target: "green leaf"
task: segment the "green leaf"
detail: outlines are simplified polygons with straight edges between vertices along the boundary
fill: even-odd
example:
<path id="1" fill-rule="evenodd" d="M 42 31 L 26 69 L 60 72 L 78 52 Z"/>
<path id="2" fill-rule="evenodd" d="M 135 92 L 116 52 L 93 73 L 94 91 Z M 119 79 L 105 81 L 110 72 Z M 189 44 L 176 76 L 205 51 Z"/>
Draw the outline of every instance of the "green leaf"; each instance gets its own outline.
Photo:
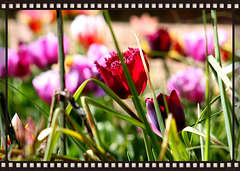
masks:
<path id="1" fill-rule="evenodd" d="M 222 80 L 226 86 L 227 88 L 232 89 L 232 84 L 227 75 L 226 75 L 221 67 L 216 60 L 212 55 L 209 55 L 208 58 L 208 60 L 211 65 L 215 70 Z"/>

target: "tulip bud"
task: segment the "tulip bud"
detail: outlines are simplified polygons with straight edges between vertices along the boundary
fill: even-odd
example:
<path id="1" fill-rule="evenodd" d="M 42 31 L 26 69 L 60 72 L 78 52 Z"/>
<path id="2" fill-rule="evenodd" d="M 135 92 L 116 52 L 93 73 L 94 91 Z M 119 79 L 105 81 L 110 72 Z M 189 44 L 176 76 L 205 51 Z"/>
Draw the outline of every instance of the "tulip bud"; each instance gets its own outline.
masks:
<path id="1" fill-rule="evenodd" d="M 177 130 L 179 131 L 183 130 L 186 126 L 185 114 L 180 100 L 175 90 L 173 90 L 170 95 L 171 96 L 165 95 L 169 111 L 173 116 L 173 118 L 175 118 L 177 126 Z M 157 115 L 155 109 L 153 99 L 148 98 L 144 101 L 146 101 L 147 111 L 147 117 L 152 128 L 154 132 L 160 135 L 160 127 L 158 121 Z M 164 123 L 166 118 L 167 118 L 166 107 L 164 103 L 164 98 L 162 93 L 161 92 L 158 96 L 157 94 L 157 99 L 161 113 Z"/>

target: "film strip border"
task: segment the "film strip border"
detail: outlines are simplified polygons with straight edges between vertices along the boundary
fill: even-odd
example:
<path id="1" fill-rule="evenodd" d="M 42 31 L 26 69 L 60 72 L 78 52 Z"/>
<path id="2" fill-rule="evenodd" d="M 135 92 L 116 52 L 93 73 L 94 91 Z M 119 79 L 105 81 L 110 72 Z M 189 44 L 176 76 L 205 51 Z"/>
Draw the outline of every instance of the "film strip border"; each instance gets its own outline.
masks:
<path id="1" fill-rule="evenodd" d="M 119 169 L 136 168 L 134 169 L 143 168 L 141 169 L 148 168 L 153 168 L 157 169 L 162 168 L 185 168 L 208 169 L 206 168 L 212 169 L 210 168 L 219 169 L 228 169 L 239 168 L 240 166 L 240 162 L 164 162 L 158 163 L 160 162 L 9 162 L 7 163 L 3 162 L 1 163 L 0 164 L 0 168 L 44 168 L 80 168 L 84 169 L 113 168 Z"/>
<path id="2" fill-rule="evenodd" d="M 239 3 L 0 3 L 0 9 L 230 9 L 239 9 L 240 5 Z"/>
<path id="3" fill-rule="evenodd" d="M 154 168 L 158 169 L 159 168 L 190 168 L 209 169 L 213 168 L 218 169 L 225 169 L 240 168 L 240 162 L 231 161 L 227 162 L 159 162 L 110 162 L 112 163 L 106 162 L 19 162 L 0 162 L 0 168 L 21 169 L 21 168 L 30 169 L 37 168 L 42 169 L 55 168 L 59 169 L 60 168 L 71 169 L 79 168 L 83 169 L 114 168 L 123 169 L 132 168 L 137 169 Z M 35 9 L 114 9 L 176 9 L 226 9 L 231 10 L 240 8 L 240 3 L 192 3 L 0 3 L 0 9 Z"/>

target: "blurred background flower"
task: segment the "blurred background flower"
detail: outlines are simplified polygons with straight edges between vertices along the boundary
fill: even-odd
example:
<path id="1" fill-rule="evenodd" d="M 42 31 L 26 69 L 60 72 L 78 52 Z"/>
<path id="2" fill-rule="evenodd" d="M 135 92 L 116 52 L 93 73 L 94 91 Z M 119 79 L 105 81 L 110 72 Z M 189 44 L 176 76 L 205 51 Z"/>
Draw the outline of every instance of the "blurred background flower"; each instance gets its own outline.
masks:
<path id="1" fill-rule="evenodd" d="M 50 23 L 51 22 L 55 20 L 56 15 L 54 10 L 22 10 L 18 12 L 17 17 L 17 18 L 20 22 L 28 24 L 29 28 L 36 34 L 40 34 L 42 31 L 43 26 Z"/>
<path id="2" fill-rule="evenodd" d="M 103 44 L 105 43 L 106 39 L 106 33 L 107 27 L 104 19 L 102 15 L 98 14 L 100 15 L 88 15 L 90 16 L 84 15 L 79 15 L 75 17 L 71 24 L 71 31 L 73 38 L 77 39 L 80 44 L 85 48 L 88 49 L 89 46 L 94 43 Z"/>
<path id="3" fill-rule="evenodd" d="M 48 33 L 47 35 L 39 37 L 38 39 L 32 42 L 27 45 L 26 52 L 28 56 L 30 61 L 34 64 L 40 68 L 44 68 L 58 62 L 58 40 L 56 36 L 52 33 Z M 68 51 L 70 42 L 69 41 L 65 35 L 64 36 L 64 53 L 66 54 Z"/>
<path id="4" fill-rule="evenodd" d="M 204 101 L 205 93 L 205 85 L 206 83 L 204 77 L 204 71 L 200 68 L 189 67 L 188 69 L 182 70 L 177 71 L 172 77 L 168 79 L 167 86 L 168 91 L 171 92 L 172 90 L 176 90 L 176 91 L 181 98 L 184 98 L 189 101 L 197 103 L 200 103 Z"/>
<path id="5" fill-rule="evenodd" d="M 22 52 L 18 52 L 13 49 L 8 48 L 8 76 L 11 77 L 23 77 L 29 75 L 31 71 L 30 70 L 29 61 L 27 57 Z M 2 61 L 0 64 L 0 78 L 5 76 L 6 72 L 6 66 L 4 60 L 5 62 L 5 55 L 2 55 L 1 54 L 0 59 Z M 0 51 L 5 51 L 5 49 L 4 48 L 0 48 Z M 2 53 L 0 52 L 2 54 L 4 53 Z"/>
<path id="6" fill-rule="evenodd" d="M 168 52 L 170 49 L 172 40 L 171 39 L 170 35 L 166 29 L 161 28 L 160 27 L 157 31 L 152 34 L 150 34 L 146 35 L 146 37 L 148 41 L 152 51 Z"/>
<path id="7" fill-rule="evenodd" d="M 151 17 L 149 14 L 145 13 L 140 16 L 142 17 L 132 16 L 130 18 L 130 22 L 131 26 L 137 34 L 139 34 L 145 36 L 150 34 L 154 34 L 152 33 L 156 32 L 158 24 L 158 19 L 155 17 Z"/>
<path id="8" fill-rule="evenodd" d="M 192 57 L 194 60 L 199 61 L 205 61 L 206 59 L 206 47 L 205 32 L 203 31 L 197 31 L 199 32 L 195 32 L 185 33 L 183 34 L 184 46 L 185 47 L 183 47 L 186 54 L 188 56 Z M 207 34 L 208 52 L 209 55 L 213 55 L 214 53 L 214 38 L 213 31 L 208 31 Z M 220 47 L 224 42 L 226 42 L 228 38 L 228 37 L 227 33 L 223 30 L 218 30 L 218 38 Z"/>
<path id="9" fill-rule="evenodd" d="M 50 104 L 53 96 L 56 89 L 60 87 L 60 83 L 59 78 L 60 80 L 59 71 L 55 70 L 49 70 L 45 72 L 43 72 L 38 76 L 35 77 L 32 82 L 33 86 L 41 99 L 47 103 Z M 66 87 L 70 92 L 71 93 L 75 93 L 73 92 L 77 89 L 78 83 L 78 78 L 79 74 L 77 72 L 71 71 L 69 73 L 65 75 L 66 83 L 65 81 Z"/>

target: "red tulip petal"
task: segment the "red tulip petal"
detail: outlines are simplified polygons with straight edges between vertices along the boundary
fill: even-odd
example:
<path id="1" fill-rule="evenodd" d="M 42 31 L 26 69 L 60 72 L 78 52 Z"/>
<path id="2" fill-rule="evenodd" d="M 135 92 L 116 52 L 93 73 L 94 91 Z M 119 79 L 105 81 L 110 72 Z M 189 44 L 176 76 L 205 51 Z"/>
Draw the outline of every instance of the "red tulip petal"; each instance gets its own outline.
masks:
<path id="1" fill-rule="evenodd" d="M 174 118 L 175 118 L 177 126 L 177 130 L 180 131 L 186 127 L 186 125 L 185 114 L 181 103 L 177 94 L 175 90 L 174 89 L 171 93 L 169 100 L 169 112 L 172 113 Z"/>
<path id="2" fill-rule="evenodd" d="M 101 74 L 105 82 L 109 88 L 117 94 L 120 98 L 125 99 L 130 95 L 127 89 L 126 90 L 127 86 L 127 85 L 118 79 L 117 76 L 114 75 L 109 71 L 103 67 L 101 66 L 96 62 L 95 63 L 97 66 L 98 70 Z"/>

